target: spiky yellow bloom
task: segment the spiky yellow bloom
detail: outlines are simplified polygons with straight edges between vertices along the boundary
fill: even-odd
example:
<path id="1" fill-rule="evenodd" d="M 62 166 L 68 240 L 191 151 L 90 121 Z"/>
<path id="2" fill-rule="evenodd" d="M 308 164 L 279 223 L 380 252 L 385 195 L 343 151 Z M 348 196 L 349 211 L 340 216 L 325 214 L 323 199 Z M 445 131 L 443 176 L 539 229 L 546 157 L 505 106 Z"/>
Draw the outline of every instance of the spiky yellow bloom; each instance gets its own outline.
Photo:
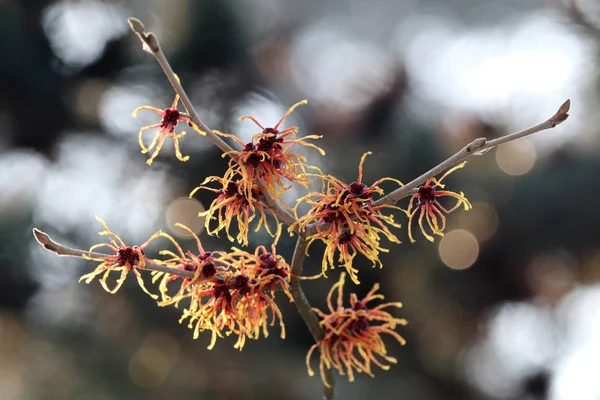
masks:
<path id="1" fill-rule="evenodd" d="M 160 123 L 155 124 L 142 127 L 139 132 L 139 142 L 142 154 L 150 152 L 153 148 L 155 149 L 151 156 L 146 162 L 150 166 L 159 153 L 166 139 L 168 138 L 172 139 L 174 143 L 176 156 L 179 160 L 184 162 L 188 160 L 190 156 L 183 156 L 180 150 L 180 146 L 179 139 L 187 133 L 183 131 L 176 135 L 175 128 L 179 122 L 185 122 L 197 132 L 204 136 L 206 135 L 188 116 L 180 112 L 177 108 L 180 98 L 177 93 L 170 107 L 163 110 L 149 105 L 140 106 L 133 111 L 134 118 L 140 110 L 149 110 L 153 111 L 162 117 Z M 143 134 L 145 130 L 159 128 L 148 147 L 145 146 L 143 139 Z"/>
<path id="2" fill-rule="evenodd" d="M 193 277 L 189 278 L 184 278 L 176 274 L 156 271 L 153 272 L 153 277 L 152 282 L 156 283 L 160 278 L 159 289 L 161 296 L 160 306 L 165 306 L 173 304 L 177 307 L 180 301 L 192 296 L 192 292 L 189 290 L 191 285 L 200 283 L 212 278 L 215 274 L 225 272 L 229 269 L 229 265 L 221 259 L 225 253 L 220 251 L 205 251 L 197 235 L 190 229 L 184 225 L 177 223 L 174 225 L 187 231 L 194 239 L 197 245 L 198 253 L 196 254 L 191 251 L 184 252 L 178 242 L 171 236 L 163 232 L 159 234 L 171 241 L 177 250 L 177 254 L 167 250 L 160 251 L 160 255 L 167 255 L 171 257 L 170 259 L 163 261 L 163 264 L 177 270 L 189 271 L 194 273 Z M 169 289 L 174 286 L 178 288 L 173 295 L 169 294 Z"/>
<path id="3" fill-rule="evenodd" d="M 447 214 L 457 209 L 462 205 L 466 211 L 473 208 L 462 191 L 459 193 L 437 189 L 446 187 L 441 182 L 450 174 L 456 170 L 464 167 L 467 162 L 463 162 L 447 171 L 439 180 L 434 177 L 429 178 L 424 185 L 420 186 L 416 194 L 411 197 L 408 208 L 406 212 L 409 218 L 408 230 L 409 238 L 412 243 L 416 242 L 412 235 L 412 224 L 417 212 L 420 212 L 418 220 L 419 226 L 425 238 L 432 242 L 434 241 L 434 237 L 426 232 L 422 219 L 425 219 L 433 234 L 442 236 L 446 225 L 446 219 L 442 211 Z M 439 201 L 439 197 L 452 197 L 457 199 L 457 203 L 450 209 L 445 208 Z M 441 226 L 438 220 L 438 216 L 441 221 Z"/>
<path id="4" fill-rule="evenodd" d="M 212 176 L 207 178 L 204 182 L 190 193 L 190 198 L 200 189 L 208 190 L 218 194 L 217 198 L 213 201 L 207 210 L 198 215 L 205 218 L 205 226 L 208 233 L 212 235 L 217 235 L 224 228 L 230 242 L 235 240 L 230 233 L 230 226 L 233 220 L 237 220 L 238 233 L 235 239 L 242 245 L 247 246 L 248 242 L 249 224 L 258 216 L 258 223 L 255 231 L 257 231 L 264 225 L 268 233 L 273 236 L 267 221 L 265 210 L 271 211 L 260 202 L 261 190 L 250 181 L 241 179 L 234 181 L 227 181 L 220 177 Z M 218 182 L 221 186 L 220 190 L 204 186 L 206 184 L 212 182 Z M 219 224 L 211 230 L 210 225 L 215 219 Z M 248 186 L 252 195 L 247 197 L 246 193 Z M 278 223 L 276 215 L 271 212 L 277 223 Z"/>
<path id="5" fill-rule="evenodd" d="M 359 224 L 354 224 L 354 232 L 350 232 L 349 227 L 339 232 L 334 232 L 328 235 L 324 238 L 318 235 L 311 236 L 308 241 L 307 254 L 311 244 L 318 240 L 323 241 L 326 246 L 322 262 L 322 272 L 325 277 L 328 268 L 334 269 L 337 266 L 344 267 L 350 276 L 351 280 L 356 284 L 360 283 L 357 275 L 359 270 L 353 266 L 355 258 L 359 252 L 372 263 L 372 267 L 383 267 L 379 257 L 380 252 L 387 253 L 389 250 L 380 246 L 380 235 L 383 231 L 377 227 Z"/>
<path id="6" fill-rule="evenodd" d="M 217 337 L 223 337 L 223 332 L 228 336 L 233 333 L 238 335 L 238 339 L 233 347 L 242 349 L 248 335 L 244 325 L 245 309 L 241 309 L 238 305 L 238 297 L 242 295 L 238 286 L 244 290 L 243 279 L 242 277 L 239 284 L 234 272 L 223 272 L 200 284 L 191 285 L 191 302 L 189 307 L 183 311 L 180 323 L 189 318 L 188 327 L 194 330 L 194 339 L 198 338 L 201 332 L 209 330 L 213 333 L 208 349 L 212 349 L 216 343 Z"/>
<path id="7" fill-rule="evenodd" d="M 241 350 L 245 343 L 246 339 L 258 339 L 261 333 L 268 337 L 269 313 L 271 314 L 271 326 L 279 319 L 281 328 L 281 337 L 285 338 L 285 329 L 280 311 L 274 300 L 274 293 L 276 274 L 270 277 L 257 275 L 255 270 L 242 268 L 234 263 L 234 270 L 217 274 L 212 278 L 201 284 L 192 284 L 191 306 L 184 311 L 181 321 L 188 319 L 188 327 L 194 329 L 194 338 L 198 338 L 200 333 L 207 330 L 212 332 L 212 338 L 208 348 L 213 349 L 217 338 L 226 335 L 235 334 L 239 337 L 233 347 Z M 269 284 L 264 283 L 268 280 Z"/>
<path id="8" fill-rule="evenodd" d="M 271 324 L 275 323 L 275 317 L 279 317 L 281 329 L 281 338 L 285 339 L 285 330 L 281 313 L 273 300 L 276 290 L 281 290 L 293 302 L 293 298 L 289 290 L 291 270 L 289 265 L 282 256 L 277 254 L 276 246 L 281 233 L 281 224 L 278 224 L 276 235 L 269 252 L 262 244 L 256 248 L 253 254 L 233 247 L 231 252 L 223 258 L 230 261 L 230 265 L 237 266 L 242 274 L 249 277 L 249 282 L 255 290 L 256 297 L 249 300 L 255 304 L 248 309 L 247 324 L 247 329 L 253 332 L 253 337 L 257 337 L 261 334 L 259 330 L 262 326 L 263 336 L 268 337 L 265 308 L 271 308 L 273 318 Z"/>
<path id="9" fill-rule="evenodd" d="M 252 141 L 246 144 L 233 135 L 215 131 L 219 135 L 233 139 L 242 147 L 242 151 L 231 151 L 222 155 L 231 157 L 229 168 L 224 177 L 226 183 L 234 180 L 241 176 L 243 180 L 254 182 L 259 181 L 271 196 L 277 199 L 291 187 L 292 182 L 297 182 L 305 186 L 312 182 L 305 177 L 308 169 L 319 171 L 317 167 L 307 166 L 305 156 L 289 151 L 295 146 L 300 145 L 314 148 L 324 155 L 324 151 L 315 145 L 306 141 L 306 139 L 320 139 L 320 135 L 308 135 L 296 140 L 297 127 L 293 127 L 280 131 L 280 126 L 297 106 L 308 103 L 304 100 L 291 107 L 273 128 L 269 127 L 265 128 L 253 116 L 242 116 L 240 120 L 248 119 L 252 121 L 260 128 L 261 132 L 253 136 Z M 245 194 L 249 199 L 252 195 L 251 190 L 247 186 Z"/>
<path id="10" fill-rule="evenodd" d="M 359 165 L 357 180 L 348 185 L 332 175 L 321 176 L 327 188 L 324 192 L 312 192 L 298 200 L 296 208 L 303 202 L 312 206 L 307 214 L 297 219 L 295 223 L 288 228 L 291 233 L 295 228 L 303 232 L 311 225 L 316 228 L 316 233 L 308 237 L 309 246 L 316 241 L 322 241 L 326 244 L 326 248 L 322 263 L 323 275 L 329 267 L 334 268 L 337 264 L 345 267 L 351 278 L 355 283 L 359 283 L 357 276 L 357 269 L 352 266 L 357 253 L 361 253 L 372 262 L 373 266 L 381 265 L 378 253 L 389 251 L 380 246 L 381 237 L 385 236 L 390 242 L 400 243 L 399 239 L 389 230 L 388 225 L 399 228 L 392 215 L 384 214 L 383 209 L 401 209 L 393 205 L 376 205 L 373 196 L 378 195 L 383 195 L 384 191 L 378 185 L 385 181 L 391 181 L 401 185 L 401 181 L 391 178 L 382 178 L 368 186 L 362 182 L 363 170 L 363 165 L 367 155 L 372 154 L 368 152 L 362 155 Z M 337 260 L 335 256 L 339 251 L 339 256 Z"/>
<path id="11" fill-rule="evenodd" d="M 258 339 L 261 334 L 268 336 L 269 317 L 272 326 L 278 319 L 281 327 L 281 337 L 285 338 L 285 330 L 281 313 L 274 300 L 275 290 L 280 288 L 292 300 L 289 285 L 290 268 L 283 258 L 276 253 L 276 244 L 282 228 L 278 225 L 276 239 L 269 252 L 264 246 L 259 246 L 253 254 L 235 248 L 229 253 L 204 251 L 197 236 L 193 235 L 198 245 L 199 255 L 184 251 L 170 235 L 162 234 L 175 244 L 178 254 L 163 250 L 162 254 L 170 255 L 171 259 L 165 262 L 174 268 L 194 271 L 194 278 L 180 280 L 169 274 L 156 274 L 155 280 L 161 278 L 161 293 L 164 299 L 158 305 L 178 304 L 185 299 L 189 300 L 189 304 L 184 310 L 180 322 L 188 320 L 188 327 L 194 330 L 194 338 L 198 338 L 201 332 L 209 331 L 213 334 L 208 349 L 213 348 L 217 338 L 232 334 L 237 335 L 237 340 L 234 347 L 241 350 L 247 339 Z M 167 294 L 167 284 L 177 282 L 179 286 L 175 296 Z"/>
<path id="12" fill-rule="evenodd" d="M 116 293 L 121 287 L 130 271 L 136 276 L 138 283 L 145 293 L 156 299 L 156 295 L 150 293 L 146 288 L 138 269 L 145 269 L 147 259 L 143 250 L 154 240 L 160 236 L 160 232 L 155 233 L 146 242 L 139 246 L 126 246 L 119 236 L 111 232 L 104 220 L 97 216 L 95 217 L 102 225 L 104 229 L 98 234 L 108 236 L 109 243 L 96 244 L 89 249 L 89 254 L 82 256 L 84 258 L 96 261 L 101 261 L 101 263 L 93 272 L 83 275 L 79 281 L 84 280 L 88 285 L 96 277 L 103 273 L 99 281 L 104 290 L 112 294 Z M 115 287 L 111 289 L 106 282 L 111 272 L 119 272 L 120 275 L 116 282 Z M 106 248 L 115 254 L 103 256 L 92 254 L 93 251 L 100 248 Z"/>
<path id="13" fill-rule="evenodd" d="M 398 325 L 407 325 L 407 320 L 396 318 L 384 309 L 391 307 L 401 308 L 403 304 L 395 302 L 382 304 L 372 307 L 366 305 L 375 299 L 383 300 L 384 296 L 376 293 L 380 287 L 377 283 L 360 302 L 356 294 L 350 294 L 350 307 L 344 307 L 343 296 L 343 288 L 346 274 L 342 273 L 338 282 L 332 286 L 327 298 L 329 312 L 325 313 L 316 308 L 312 308 L 321 320 L 320 325 L 324 332 L 324 337 L 311 347 L 307 355 L 306 360 L 309 375 L 313 376 L 314 372 L 310 365 L 311 356 L 316 349 L 320 349 L 320 375 L 326 387 L 330 386 L 325 373 L 326 369 L 334 368 L 342 375 L 347 374 L 350 382 L 354 381 L 354 373 L 366 373 L 373 378 L 372 363 L 385 370 L 389 370 L 389 363 L 397 363 L 396 358 L 387 355 L 387 350 L 383 342 L 382 335 L 386 334 L 391 336 L 404 346 L 405 341 L 395 330 Z M 334 307 L 332 299 L 337 290 L 337 302 Z"/>

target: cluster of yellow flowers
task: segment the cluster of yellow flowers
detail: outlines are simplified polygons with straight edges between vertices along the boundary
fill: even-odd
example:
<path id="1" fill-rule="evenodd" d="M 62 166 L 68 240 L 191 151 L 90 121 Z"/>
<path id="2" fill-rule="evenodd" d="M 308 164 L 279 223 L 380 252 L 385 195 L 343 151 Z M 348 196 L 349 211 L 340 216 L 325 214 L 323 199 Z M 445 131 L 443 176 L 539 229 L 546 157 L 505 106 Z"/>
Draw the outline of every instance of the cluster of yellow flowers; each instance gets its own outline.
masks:
<path id="1" fill-rule="evenodd" d="M 197 243 L 197 253 L 190 251 L 185 252 L 173 237 L 162 231 L 157 232 L 141 246 L 126 246 L 116 233 L 111 232 L 103 220 L 97 217 L 104 229 L 100 234 L 109 236 L 111 242 L 93 246 L 86 258 L 102 262 L 94 271 L 81 277 L 88 284 L 97 276 L 103 274 L 100 280 L 102 287 L 110 293 L 114 293 L 121 287 L 129 272 L 133 273 L 143 291 L 158 301 L 159 306 L 178 305 L 183 301 L 188 301 L 180 321 L 189 320 L 188 326 L 194 330 L 194 338 L 198 338 L 200 331 L 212 331 L 212 339 L 208 348 L 213 349 L 217 338 L 232 334 L 239 335 L 235 347 L 241 349 L 247 338 L 258 339 L 261 333 L 268 337 L 268 314 L 272 315 L 271 326 L 279 318 L 281 329 L 281 337 L 285 338 L 285 330 L 280 310 L 274 301 L 275 291 L 282 291 L 292 301 L 289 289 L 290 267 L 281 256 L 276 254 L 276 240 L 269 251 L 261 245 L 252 254 L 234 247 L 231 252 L 215 251 L 209 252 L 205 251 L 197 235 L 184 225 L 176 224 L 188 232 Z M 168 259 L 150 259 L 144 253 L 144 248 L 160 237 L 167 238 L 174 246 L 177 251 L 163 250 L 159 253 Z M 144 270 L 149 263 L 162 266 L 161 271 L 153 271 L 152 283 L 158 283 L 158 294 L 149 293 L 139 271 Z M 111 272 L 117 272 L 119 276 L 115 287 L 111 289 L 106 282 Z M 108 248 L 114 254 L 101 256 L 91 252 L 100 247 Z M 187 271 L 191 277 L 182 277 L 178 271 Z M 282 230 L 278 229 L 277 238 Z"/>
<path id="2" fill-rule="evenodd" d="M 216 198 L 204 214 L 207 234 L 216 235 L 224 229 L 229 240 L 247 247 L 250 225 L 255 220 L 257 232 L 263 226 L 274 239 L 270 249 L 260 246 L 252 253 L 234 247 L 229 251 L 205 251 L 198 237 L 186 227 L 180 224 L 197 242 L 197 251 L 184 251 L 174 238 L 163 232 L 157 232 L 143 245 L 129 247 L 100 220 L 104 229 L 100 234 L 108 236 L 109 242 L 93 246 L 87 258 L 102 262 L 94 271 L 80 278 L 88 283 L 101 274 L 101 286 L 112 294 L 119 289 L 130 271 L 136 276 L 140 286 L 162 306 L 185 304 L 180 322 L 187 321 L 196 338 L 204 331 L 211 331 L 210 349 L 222 335 L 237 335 L 236 348 L 242 349 L 246 340 L 268 335 L 267 327 L 279 321 L 282 339 L 286 333 L 282 315 L 274 300 L 276 291 L 281 291 L 292 301 L 290 282 L 295 279 L 289 265 L 277 252 L 276 246 L 283 229 L 275 213 L 264 200 L 265 194 L 294 212 L 295 222 L 288 227 L 288 233 L 307 235 L 307 254 L 311 244 L 318 240 L 326 244 L 322 260 L 322 277 L 330 268 L 343 267 L 355 284 L 359 284 L 359 263 L 356 258 L 359 253 L 376 266 L 382 267 L 380 253 L 389 251 L 380 244 L 382 237 L 393 243 L 401 242 L 390 229 L 402 227 L 386 210 L 399 211 L 408 217 L 408 237 L 414 243 L 411 227 L 416 217 L 425 239 L 433 241 L 433 236 L 425 230 L 424 219 L 434 235 L 444 235 L 445 215 L 464 205 L 465 210 L 471 207 L 464 194 L 444 190 L 443 180 L 453 171 L 463 167 L 464 163 L 448 171 L 439 179 L 432 177 L 414 192 L 406 210 L 394 205 L 376 203 L 386 193 L 378 186 L 386 180 L 402 186 L 400 181 L 386 176 L 369 185 L 363 183 L 363 166 L 369 151 L 360 158 L 357 180 L 349 184 L 308 164 L 305 157 L 292 151 L 297 145 L 312 148 L 325 155 L 323 150 L 307 140 L 321 138 L 315 134 L 297 138 L 298 127 L 280 130 L 281 125 L 294 109 L 307 101 L 301 101 L 290 108 L 273 128 L 265 127 L 252 116 L 241 117 L 253 121 L 261 131 L 245 144 L 233 135 L 215 131 L 217 135 L 234 140 L 241 148 L 223 154 L 231 158 L 224 176 L 211 176 L 190 193 L 190 198 L 201 188 L 216 193 Z M 401 307 L 401 303 L 385 303 L 372 307 L 367 303 L 383 299 L 376 285 L 360 302 L 355 294 L 350 295 L 350 307 L 343 307 L 344 272 L 328 294 L 328 312 L 313 309 L 320 320 L 323 337 L 307 352 L 308 373 L 313 374 L 309 361 L 315 349 L 320 349 L 320 372 L 327 386 L 325 370 L 333 368 L 353 381 L 356 372 L 372 375 L 372 363 L 384 369 L 397 361 L 388 355 L 382 340 L 382 334 L 392 335 L 401 345 L 405 341 L 395 330 L 398 325 L 406 325 L 406 320 L 396 318 L 384 309 L 391 307 Z M 140 128 L 139 139 L 143 154 L 155 149 L 148 164 L 157 156 L 166 138 L 174 140 L 177 159 L 185 162 L 189 157 L 182 157 L 178 140 L 184 133 L 174 133 L 178 122 L 185 122 L 200 133 L 204 134 L 187 115 L 176 108 L 180 97 L 175 97 L 171 107 L 163 110 L 148 106 L 137 108 L 153 110 L 163 117 L 160 123 Z M 159 253 L 166 259 L 149 259 L 143 252 L 149 243 L 160 238 L 167 239 L 176 251 L 164 250 Z M 282 202 L 282 196 L 294 183 L 302 185 L 307 192 L 292 209 Z M 152 282 L 157 284 L 158 293 L 151 293 L 146 287 L 140 273 L 149 264 L 162 266 L 152 272 Z M 159 128 L 149 147 L 144 144 L 143 133 L 152 128 Z M 440 203 L 440 197 L 453 197 L 458 202 L 448 209 Z M 116 286 L 109 289 L 107 278 L 113 270 L 119 274 Z M 309 185 L 315 177 L 321 182 L 322 191 L 311 191 Z M 92 251 L 98 248 L 108 249 L 112 254 L 101 257 Z M 311 208 L 305 215 L 299 216 L 298 209 L 303 203 Z M 269 226 L 267 214 L 275 218 L 276 230 Z M 230 225 L 237 220 L 237 235 L 230 234 Z M 337 290 L 337 301 L 334 307 L 332 299 Z M 204 185 L 216 182 L 217 188 Z"/>

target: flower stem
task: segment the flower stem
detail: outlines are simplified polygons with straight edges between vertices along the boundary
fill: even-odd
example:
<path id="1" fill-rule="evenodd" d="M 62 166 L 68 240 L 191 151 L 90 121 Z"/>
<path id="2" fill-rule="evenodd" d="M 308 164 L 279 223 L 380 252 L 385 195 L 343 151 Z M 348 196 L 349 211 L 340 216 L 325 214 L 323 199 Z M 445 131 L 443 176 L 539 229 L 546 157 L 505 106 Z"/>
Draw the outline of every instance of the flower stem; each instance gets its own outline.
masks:
<path id="1" fill-rule="evenodd" d="M 306 235 L 300 232 L 296 245 L 292 259 L 291 266 L 291 276 L 290 291 L 294 300 L 295 305 L 303 320 L 317 343 L 321 341 L 324 337 L 324 333 L 320 326 L 318 319 L 311 306 L 301 286 L 301 282 L 297 277 L 301 275 L 307 244 Z M 325 373 L 327 381 L 331 387 L 324 387 L 324 399 L 329 400 L 333 399 L 335 395 L 335 380 L 331 369 L 327 369 Z"/>
<path id="2" fill-rule="evenodd" d="M 95 252 L 91 252 L 84 250 L 76 249 L 65 246 L 52 240 L 48 234 L 35 228 L 33 230 L 34 238 L 47 250 L 59 256 L 64 256 L 82 258 L 88 257 L 101 259 L 110 255 Z M 195 274 L 191 271 L 181 270 L 176 268 L 172 268 L 152 261 L 146 261 L 144 270 L 157 271 L 186 278 L 193 279 Z"/>
<path id="3" fill-rule="evenodd" d="M 568 112 L 570 108 L 570 100 L 566 100 L 552 117 L 541 123 L 530 128 L 489 141 L 485 138 L 478 138 L 441 163 L 430 170 L 375 202 L 375 205 L 396 204 L 399 200 L 412 194 L 412 191 L 428 179 L 439 174 L 444 171 L 453 167 L 472 155 L 481 155 L 495 147 L 541 131 L 553 128 L 566 120 L 569 116 Z"/>

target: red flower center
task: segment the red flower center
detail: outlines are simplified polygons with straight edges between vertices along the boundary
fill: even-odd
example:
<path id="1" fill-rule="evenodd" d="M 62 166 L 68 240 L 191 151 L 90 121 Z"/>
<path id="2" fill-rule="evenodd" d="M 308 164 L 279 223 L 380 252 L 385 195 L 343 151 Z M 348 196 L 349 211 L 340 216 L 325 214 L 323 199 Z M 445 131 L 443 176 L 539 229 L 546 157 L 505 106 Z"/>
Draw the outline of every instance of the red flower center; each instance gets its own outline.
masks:
<path id="1" fill-rule="evenodd" d="M 224 190 L 224 194 L 228 195 L 226 196 L 228 197 L 232 197 L 238 194 L 238 184 L 234 182 L 230 182 L 227 184 L 227 188 Z"/>
<path id="2" fill-rule="evenodd" d="M 274 256 L 270 253 L 267 252 L 259 256 L 260 259 L 264 265 L 265 266 L 269 268 L 276 268 L 277 266 L 277 261 Z"/>
<path id="3" fill-rule="evenodd" d="M 238 275 L 235 279 L 234 284 L 233 282 L 233 287 L 238 290 L 241 295 L 243 295 L 247 294 L 250 290 L 250 286 L 248 285 L 249 279 L 247 276 L 242 275 Z"/>
<path id="4" fill-rule="evenodd" d="M 340 236 L 338 240 L 339 244 L 343 245 L 348 243 L 351 242 L 354 236 L 354 234 L 352 234 L 349 232 L 345 232 Z"/>
<path id="5" fill-rule="evenodd" d="M 162 127 L 171 130 L 176 126 L 180 117 L 180 112 L 176 109 L 167 108 L 164 111 L 162 119 L 161 124 Z"/>
<path id="6" fill-rule="evenodd" d="M 221 277 L 216 277 L 214 281 L 215 281 L 215 285 L 213 293 L 214 298 L 217 299 L 224 297 L 227 302 L 230 302 L 232 299 L 231 293 L 230 293 L 228 285 L 225 284 L 225 280 Z"/>
<path id="7" fill-rule="evenodd" d="M 256 167 L 261 163 L 262 159 L 262 157 L 255 153 L 253 153 L 249 155 L 250 156 L 246 159 L 246 163 L 254 167 Z"/>
<path id="8" fill-rule="evenodd" d="M 135 251 L 140 248 L 135 247 L 137 248 L 128 247 L 122 248 L 118 250 L 118 254 L 117 263 L 121 266 L 126 266 L 129 268 L 133 268 L 134 264 L 139 261 L 139 254 Z M 142 252 L 144 252 L 140 250 Z"/>
<path id="9" fill-rule="evenodd" d="M 421 202 L 426 203 L 433 203 L 436 199 L 435 190 L 435 186 L 421 186 L 418 190 L 418 197 Z"/>
<path id="10" fill-rule="evenodd" d="M 270 253 L 268 252 L 263 254 L 259 257 L 267 273 L 263 276 L 278 276 L 284 278 L 288 276 L 288 271 L 282 268 L 278 268 L 278 263 L 277 259 Z"/>
<path id="11" fill-rule="evenodd" d="M 209 262 L 202 266 L 202 272 L 205 277 L 209 278 L 215 275 L 217 271 L 215 265 L 211 262 Z"/>
<path id="12" fill-rule="evenodd" d="M 365 184 L 356 182 L 354 182 L 349 185 L 350 194 L 357 195 L 363 194 L 364 189 L 367 187 Z"/>
<path id="13" fill-rule="evenodd" d="M 261 151 L 268 152 L 273 149 L 278 150 L 283 149 L 279 143 L 283 142 L 283 138 L 277 138 L 276 134 L 279 132 L 271 129 L 273 128 L 267 128 L 272 130 L 272 132 L 267 132 L 267 130 L 263 133 L 274 133 L 275 135 L 260 139 L 258 144 L 257 149 Z"/>
<path id="14" fill-rule="evenodd" d="M 366 317 L 359 317 L 359 318 L 351 323 L 349 327 L 353 332 L 359 333 L 365 330 L 369 327 L 369 323 Z"/>

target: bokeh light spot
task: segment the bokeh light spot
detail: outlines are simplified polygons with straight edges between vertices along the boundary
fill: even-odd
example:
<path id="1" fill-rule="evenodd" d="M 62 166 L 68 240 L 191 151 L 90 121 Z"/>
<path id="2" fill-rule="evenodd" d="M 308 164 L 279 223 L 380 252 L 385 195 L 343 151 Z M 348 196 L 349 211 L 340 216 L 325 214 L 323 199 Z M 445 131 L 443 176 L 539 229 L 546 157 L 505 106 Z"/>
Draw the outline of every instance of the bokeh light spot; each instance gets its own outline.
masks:
<path id="1" fill-rule="evenodd" d="M 129 373 L 131 381 L 136 385 L 142 388 L 147 389 L 157 388 L 163 384 L 166 378 L 166 371 L 160 365 L 152 366 L 143 361 L 139 352 L 136 352 L 131 359 L 129 365 Z"/>
<path id="2" fill-rule="evenodd" d="M 24 150 L 14 150 L 12 151 L 3 153 L 0 157 L 0 186 L 2 189 L 0 192 L 0 215 L 14 217 L 26 211 L 34 205 L 36 192 L 40 185 L 44 183 L 48 175 L 48 164 L 45 158 L 41 155 L 32 151 Z"/>
<path id="3" fill-rule="evenodd" d="M 496 162 L 501 170 L 508 175 L 517 176 L 523 175 L 529 172 L 534 166 L 536 158 L 536 152 L 534 146 L 526 139 L 520 139 L 520 140 L 508 143 L 501 146 L 496 150 Z"/>
<path id="4" fill-rule="evenodd" d="M 153 333 L 144 340 L 139 350 L 132 356 L 129 366 L 129 374 L 133 383 L 142 388 L 150 389 L 161 386 L 165 381 L 168 374 L 179 359 L 180 347 L 177 341 L 170 336 L 162 333 Z"/>
<path id="5" fill-rule="evenodd" d="M 459 229 L 447 233 L 441 241 L 439 247 L 439 253 L 442 260 L 449 267 L 457 270 L 469 268 L 476 261 L 479 251 L 479 247 L 476 237 L 470 232 L 465 230 Z"/>
<path id="6" fill-rule="evenodd" d="M 151 334 L 144 340 L 140 349 L 140 356 L 144 364 L 151 365 L 158 361 L 167 368 L 170 369 L 175 365 L 179 358 L 180 352 L 180 346 L 176 339 L 169 335 L 164 333 L 157 332 Z"/>
<path id="7" fill-rule="evenodd" d="M 197 216 L 199 213 L 205 211 L 204 206 L 197 200 L 185 197 L 181 197 L 170 203 L 166 210 L 166 216 L 167 224 L 171 232 L 175 235 L 182 238 L 188 238 L 192 236 L 189 233 L 180 227 L 175 226 L 176 222 L 184 225 L 197 234 L 203 230 L 205 218 Z"/>
<path id="8" fill-rule="evenodd" d="M 568 400 L 572 399 L 585 400 L 597 400 L 600 396 L 600 380 L 598 380 L 597 370 L 598 360 L 600 356 L 600 345 L 596 343 L 582 345 L 577 347 L 573 351 L 566 354 L 564 358 L 559 361 L 555 369 L 556 378 L 552 382 L 549 399 L 554 400 Z"/>
<path id="9" fill-rule="evenodd" d="M 473 203 L 473 209 L 467 213 L 460 213 L 458 217 L 458 222 L 460 227 L 468 231 L 473 233 L 476 238 L 480 242 L 490 239 L 497 231 L 499 224 L 499 219 L 496 210 L 490 205 L 486 203 Z"/>
<path id="10" fill-rule="evenodd" d="M 555 300 L 559 299 L 571 289 L 573 284 L 573 277 L 571 271 L 561 259 L 555 256 L 549 255 L 541 255 L 532 260 L 527 269 L 527 277 L 529 285 L 533 293 L 544 298 Z"/>
<path id="11" fill-rule="evenodd" d="M 81 67 L 91 64 L 101 56 L 107 43 L 123 35 L 128 30 L 125 21 L 126 16 L 124 9 L 118 5 L 97 1 L 90 0 L 86 1 L 64 1 L 54 2 L 43 11 L 42 24 L 51 46 L 54 52 L 65 64 L 76 67 Z"/>

